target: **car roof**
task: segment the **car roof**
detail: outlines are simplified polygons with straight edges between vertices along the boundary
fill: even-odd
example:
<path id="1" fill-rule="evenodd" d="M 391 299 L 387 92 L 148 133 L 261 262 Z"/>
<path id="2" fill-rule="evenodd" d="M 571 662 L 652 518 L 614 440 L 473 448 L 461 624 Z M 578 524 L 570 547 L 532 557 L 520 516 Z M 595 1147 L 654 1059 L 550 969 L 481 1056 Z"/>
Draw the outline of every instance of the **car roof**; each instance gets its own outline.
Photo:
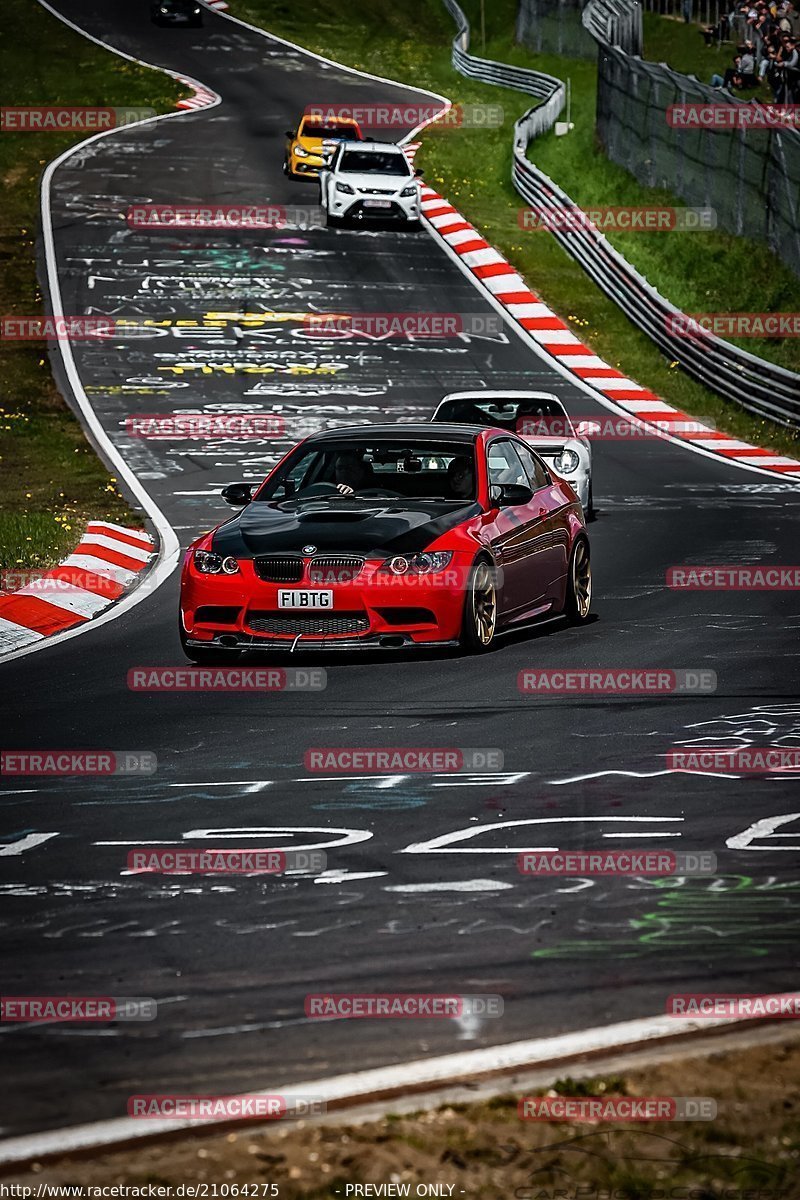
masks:
<path id="1" fill-rule="evenodd" d="M 366 139 L 358 144 L 358 151 L 375 152 L 381 151 L 384 152 L 388 151 L 403 154 L 403 150 L 397 143 L 377 140 L 378 139 Z"/>
<path id="2" fill-rule="evenodd" d="M 451 441 L 467 443 L 474 443 L 480 435 L 487 431 L 487 426 L 441 423 L 419 423 L 410 424 L 366 424 L 325 431 L 311 435 L 307 440 L 311 442 L 335 442 L 357 437 L 376 441 L 397 440 L 399 436 L 404 440 L 423 442 Z M 500 434 L 508 431 L 498 430 Z"/>
<path id="3" fill-rule="evenodd" d="M 315 124 L 326 125 L 343 125 L 356 126 L 358 123 L 355 118 L 347 116 L 335 115 L 325 116 L 319 113 L 315 114 L 303 113 L 303 121 Z"/>

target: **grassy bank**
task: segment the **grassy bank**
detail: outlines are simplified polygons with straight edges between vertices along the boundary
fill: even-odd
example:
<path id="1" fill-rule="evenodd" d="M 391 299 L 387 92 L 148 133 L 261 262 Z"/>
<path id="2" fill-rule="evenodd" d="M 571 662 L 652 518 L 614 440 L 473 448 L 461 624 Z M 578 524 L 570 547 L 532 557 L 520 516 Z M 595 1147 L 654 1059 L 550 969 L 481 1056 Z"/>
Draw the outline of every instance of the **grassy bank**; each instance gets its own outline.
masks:
<path id="1" fill-rule="evenodd" d="M 454 26 L 440 0 L 410 0 L 402 7 L 385 0 L 353 0 L 345 17 L 336 0 L 303 0 L 290 4 L 277 0 L 236 0 L 234 14 L 347 64 L 438 91 L 456 101 L 500 103 L 505 109 L 505 125 L 498 130 L 427 133 L 417 160 L 430 184 L 439 188 L 522 271 L 533 289 L 574 325 L 576 331 L 604 357 L 672 403 L 734 435 L 789 453 L 799 452 L 798 438 L 771 423 L 750 417 L 682 374 L 606 299 L 549 234 L 519 228 L 520 200 L 510 181 L 512 123 L 530 104 L 521 94 L 468 81 L 454 72 L 449 61 Z M 688 311 L 792 311 L 798 307 L 799 282 L 764 247 L 716 231 L 711 233 L 613 235 L 612 242 L 675 304 Z M 669 193 L 642 188 L 629 173 L 609 162 L 594 142 L 595 67 L 590 63 L 534 54 L 512 43 L 515 0 L 497 0 L 487 8 L 487 56 L 547 71 L 572 82 L 574 131 L 566 138 L 544 137 L 533 149 L 534 160 L 581 204 L 683 204 Z M 799 344 L 746 339 L 748 350 L 800 371 Z M 701 40 L 696 30 L 666 21 L 679 37 Z M 465 7 L 477 28 L 478 0 L 467 0 Z"/>
<path id="2" fill-rule="evenodd" d="M 715 41 L 711 46 L 706 46 L 700 31 L 702 26 L 698 21 L 686 24 L 681 20 L 660 16 L 651 12 L 643 12 L 644 57 L 652 62 L 663 63 L 684 74 L 693 75 L 700 81 L 709 84 L 712 74 L 724 75 L 725 69 L 733 65 L 735 42 L 725 42 L 719 47 Z M 772 99 L 767 87 L 751 88 L 736 93 L 739 97 L 749 98 L 755 96 L 764 100 Z"/>
<path id="3" fill-rule="evenodd" d="M 236 1195 L 211 1185 L 248 1185 L 249 1196 L 279 1195 L 282 1200 L 341 1200 L 359 1195 L 417 1195 L 417 1185 L 445 1185 L 454 1200 L 507 1200 L 514 1197 L 528 1200 L 662 1200 L 666 1197 L 708 1200 L 800 1200 L 800 1043 L 788 1033 L 786 1043 L 681 1059 L 611 1077 L 556 1080 L 547 1095 L 600 1096 L 708 1097 L 717 1103 L 716 1119 L 653 1123 L 586 1123 L 520 1120 L 517 1114 L 518 1096 L 506 1096 L 405 1116 L 391 1116 L 361 1124 L 287 1123 L 283 1129 L 249 1130 L 98 1156 L 93 1160 L 43 1164 L 7 1180 L 32 1186 L 51 1184 L 90 1186 L 201 1185 L 196 1195 Z M 357 1192 L 351 1188 L 369 1184 L 393 1190 Z"/>
<path id="4" fill-rule="evenodd" d="M 54 386 L 44 343 L 1 341 L 0 348 L 1 387 L 0 414 L 0 565 L 36 568 L 51 565 L 74 545 L 86 519 L 135 520 L 112 478 L 88 444 L 79 425 Z M 183 92 L 170 78 L 118 58 L 75 33 L 32 0 L 7 0 L 2 12 L 4 33 L 2 100 L 3 106 L 131 106 L 170 111 Z M 83 140 L 83 132 L 1 132 L 0 137 L 0 169 L 4 198 L 0 229 L 0 311 L 3 315 L 34 316 L 43 312 L 41 291 L 37 285 L 34 256 L 39 204 L 39 182 L 44 165 L 69 146 Z"/>

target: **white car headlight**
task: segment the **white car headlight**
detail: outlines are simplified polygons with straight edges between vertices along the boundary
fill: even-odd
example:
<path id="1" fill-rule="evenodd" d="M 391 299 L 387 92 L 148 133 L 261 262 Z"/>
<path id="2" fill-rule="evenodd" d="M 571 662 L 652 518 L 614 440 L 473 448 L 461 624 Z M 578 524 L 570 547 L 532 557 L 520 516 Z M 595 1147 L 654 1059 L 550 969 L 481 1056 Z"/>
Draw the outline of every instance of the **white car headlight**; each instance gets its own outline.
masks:
<path id="1" fill-rule="evenodd" d="M 400 192 L 401 197 L 409 197 L 413 196 L 417 194 L 417 189 L 415 185 L 410 186 L 406 187 Z"/>
<path id="2" fill-rule="evenodd" d="M 351 195 L 355 195 L 355 189 L 348 184 L 337 180 L 336 186 L 337 190 L 345 194 Z"/>
<path id="3" fill-rule="evenodd" d="M 441 552 L 425 552 L 407 556 L 397 555 L 386 560 L 378 569 L 382 572 L 387 571 L 394 575 L 425 575 L 440 572 L 446 569 L 452 558 L 452 552 Z"/>
<path id="4" fill-rule="evenodd" d="M 194 565 L 200 573 L 216 575 L 220 574 L 231 575 L 239 573 L 239 565 L 236 559 L 230 556 L 224 557 L 210 551 L 194 550 Z"/>
<path id="5" fill-rule="evenodd" d="M 579 455 L 574 451 L 565 448 L 554 460 L 554 465 L 559 474 L 566 475 L 574 473 L 577 469 L 580 463 Z"/>
<path id="6" fill-rule="evenodd" d="M 294 152 L 296 156 L 301 158 L 309 156 L 309 152 L 300 145 L 296 145 L 294 148 Z"/>

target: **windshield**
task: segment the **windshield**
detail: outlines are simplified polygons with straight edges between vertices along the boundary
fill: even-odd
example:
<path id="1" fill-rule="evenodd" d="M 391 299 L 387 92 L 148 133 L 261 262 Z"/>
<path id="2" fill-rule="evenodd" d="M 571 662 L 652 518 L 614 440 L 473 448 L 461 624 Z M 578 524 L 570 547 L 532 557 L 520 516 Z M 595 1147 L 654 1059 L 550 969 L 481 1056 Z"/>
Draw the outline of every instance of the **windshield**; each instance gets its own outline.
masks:
<path id="1" fill-rule="evenodd" d="M 559 437 L 572 436 L 572 423 L 561 402 L 554 397 L 527 397 L 513 398 L 495 397 L 484 399 L 469 397 L 442 402 L 435 417 L 437 421 L 500 427 L 524 436 L 552 436 Z"/>
<path id="2" fill-rule="evenodd" d="M 304 502 L 316 498 L 339 499 L 343 502 L 374 499 L 468 501 L 476 499 L 476 479 L 474 449 L 471 444 L 434 441 L 416 444 L 411 449 L 401 441 L 371 441 L 367 437 L 362 441 L 345 441 L 298 448 L 254 499 L 261 500 Z"/>
<path id="3" fill-rule="evenodd" d="M 389 151 L 383 152 L 354 151 L 346 151 L 342 156 L 339 166 L 339 171 L 347 173 L 374 173 L 406 176 L 411 174 L 411 168 L 403 153 Z"/>
<path id="4" fill-rule="evenodd" d="M 300 137 L 335 139 L 341 141 L 356 141 L 361 140 L 357 126 L 350 124 L 324 124 L 311 120 L 305 120 L 300 131 Z"/>

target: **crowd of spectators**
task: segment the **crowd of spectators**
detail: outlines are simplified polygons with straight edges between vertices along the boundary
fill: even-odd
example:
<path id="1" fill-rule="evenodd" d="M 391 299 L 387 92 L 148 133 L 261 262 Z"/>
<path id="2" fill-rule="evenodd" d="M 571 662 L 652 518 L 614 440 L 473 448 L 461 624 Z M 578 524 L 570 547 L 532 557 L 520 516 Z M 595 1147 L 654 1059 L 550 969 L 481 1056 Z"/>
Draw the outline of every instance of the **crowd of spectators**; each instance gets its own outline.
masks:
<path id="1" fill-rule="evenodd" d="M 791 0 L 753 0 L 721 16 L 719 24 L 702 30 L 708 42 L 736 39 L 736 52 L 731 65 L 722 75 L 712 75 L 711 86 L 734 90 L 751 89 L 763 84 L 769 88 L 776 103 L 800 103 L 800 11 Z"/>

